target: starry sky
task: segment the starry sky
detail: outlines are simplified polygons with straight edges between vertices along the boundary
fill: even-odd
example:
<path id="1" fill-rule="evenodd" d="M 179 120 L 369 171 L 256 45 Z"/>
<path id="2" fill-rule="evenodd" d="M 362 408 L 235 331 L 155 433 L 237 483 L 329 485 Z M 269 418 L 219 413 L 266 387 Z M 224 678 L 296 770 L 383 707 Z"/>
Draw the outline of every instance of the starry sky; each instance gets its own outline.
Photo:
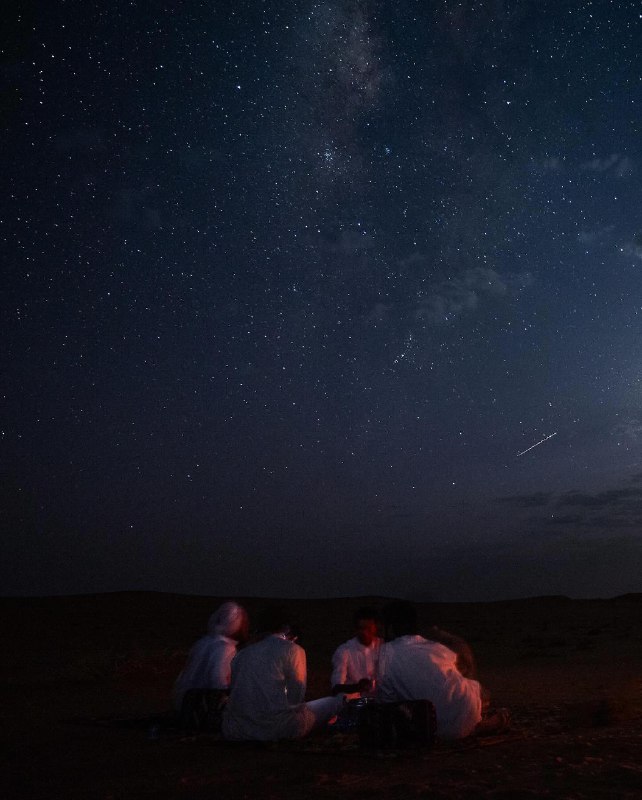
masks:
<path id="1" fill-rule="evenodd" d="M 0 569 L 4 594 L 36 595 L 136 589 L 229 595 L 327 596 L 372 593 L 441 600 L 483 600 L 532 595 L 608 596 L 642 590 L 642 56 L 642 8 L 638 2 L 519 0 L 109 0 L 17 2 L 3 24 L 0 108 L 3 186 L 0 211 L 3 272 L 0 506 L 4 555 Z"/>

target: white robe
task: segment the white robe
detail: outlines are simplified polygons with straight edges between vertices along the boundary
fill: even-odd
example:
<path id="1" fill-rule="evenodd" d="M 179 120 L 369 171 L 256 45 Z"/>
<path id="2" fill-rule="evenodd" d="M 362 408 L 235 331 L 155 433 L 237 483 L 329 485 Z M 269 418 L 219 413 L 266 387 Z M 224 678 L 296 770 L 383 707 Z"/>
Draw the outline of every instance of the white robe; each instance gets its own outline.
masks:
<path id="1" fill-rule="evenodd" d="M 275 633 L 237 653 L 232 665 L 232 679 L 230 697 L 223 715 L 222 731 L 225 738 L 231 740 L 251 740 L 270 741 L 302 737 L 333 715 L 340 706 L 340 698 L 330 698 L 310 703 L 303 702 L 305 694 L 307 673 L 305 651 L 298 645 Z"/>
<path id="2" fill-rule="evenodd" d="M 180 710 L 185 693 L 191 689 L 214 689 L 225 690 L 229 688 L 231 677 L 231 662 L 235 655 L 238 642 L 234 637 L 247 623 L 247 613 L 243 607 L 233 601 L 228 601 L 220 606 L 209 618 L 207 635 L 198 640 L 189 653 L 186 666 L 176 680 L 173 691 L 173 703 L 176 710 Z"/>
<path id="3" fill-rule="evenodd" d="M 371 644 L 366 647 L 355 637 L 340 645 L 336 650 L 332 658 L 332 669 L 331 685 L 344 684 L 353 684 L 364 678 L 376 679 L 379 648 L 382 640 L 376 637 Z"/>
<path id="4" fill-rule="evenodd" d="M 190 650 L 186 666 L 177 679 L 173 690 L 173 701 L 175 709 L 180 710 L 183 698 L 186 692 L 191 689 L 228 689 L 231 681 L 231 663 L 236 653 L 237 645 L 236 641 L 223 635 L 212 635 L 208 634 L 198 640 Z"/>
<path id="5" fill-rule="evenodd" d="M 434 704 L 437 722 L 437 735 L 442 738 L 453 739 L 465 737 L 470 734 L 481 719 L 481 687 L 477 681 L 463 677 L 456 667 L 456 654 L 444 645 L 427 640 L 417 635 L 400 636 L 380 648 L 377 699 L 383 702 L 422 699 L 430 700 Z"/>

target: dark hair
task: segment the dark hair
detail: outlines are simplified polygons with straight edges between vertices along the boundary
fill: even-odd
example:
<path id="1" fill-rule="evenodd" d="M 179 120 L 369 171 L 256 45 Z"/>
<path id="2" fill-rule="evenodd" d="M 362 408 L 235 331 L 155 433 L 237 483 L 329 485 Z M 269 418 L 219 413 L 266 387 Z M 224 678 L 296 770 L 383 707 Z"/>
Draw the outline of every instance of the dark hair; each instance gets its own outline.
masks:
<path id="1" fill-rule="evenodd" d="M 293 619 L 290 610 L 285 606 L 281 605 L 267 606 L 261 613 L 259 627 L 261 632 L 266 633 L 274 633 L 286 630 L 289 632 L 296 632 L 296 635 L 300 636 L 301 632 L 299 627 Z"/>
<path id="2" fill-rule="evenodd" d="M 390 627 L 393 637 L 416 634 L 418 629 L 417 614 L 415 607 L 411 602 L 403 600 L 391 602 L 384 607 L 382 614 L 385 625 Z"/>
<path id="3" fill-rule="evenodd" d="M 364 606 L 354 611 L 353 620 L 355 624 L 361 620 L 372 620 L 378 623 L 381 621 L 381 615 L 374 607 L 368 606 Z"/>

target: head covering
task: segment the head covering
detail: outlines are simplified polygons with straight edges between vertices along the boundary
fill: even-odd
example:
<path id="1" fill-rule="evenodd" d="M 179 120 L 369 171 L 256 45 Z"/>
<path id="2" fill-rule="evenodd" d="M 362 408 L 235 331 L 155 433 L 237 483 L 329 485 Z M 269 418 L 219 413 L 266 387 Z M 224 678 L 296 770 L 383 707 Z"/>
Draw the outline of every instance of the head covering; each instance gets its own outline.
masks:
<path id="1" fill-rule="evenodd" d="M 229 637 L 233 637 L 247 622 L 247 613 L 245 609 L 237 603 L 230 601 L 221 605 L 211 616 L 208 623 L 208 633 L 211 635 L 221 635 Z"/>

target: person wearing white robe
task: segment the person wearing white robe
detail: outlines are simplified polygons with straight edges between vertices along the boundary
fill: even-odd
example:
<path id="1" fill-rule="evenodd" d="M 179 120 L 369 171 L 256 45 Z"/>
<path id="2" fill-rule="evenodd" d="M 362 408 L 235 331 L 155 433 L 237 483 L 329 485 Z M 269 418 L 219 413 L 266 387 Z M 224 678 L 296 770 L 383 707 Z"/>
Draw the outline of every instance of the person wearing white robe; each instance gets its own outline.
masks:
<path id="1" fill-rule="evenodd" d="M 288 626 L 279 624 L 278 629 L 258 643 L 248 646 L 236 656 L 232 663 L 232 676 L 230 696 L 223 715 L 222 730 L 225 739 L 236 741 L 271 741 L 300 738 L 328 722 L 337 713 L 343 702 L 342 697 L 329 697 L 305 703 L 307 672 L 305 650 L 292 640 Z"/>
<path id="2" fill-rule="evenodd" d="M 353 697 L 358 697 L 359 693 L 367 694 L 374 688 L 376 681 L 378 655 L 382 640 L 378 635 L 378 627 L 379 615 L 373 608 L 361 608 L 354 614 L 355 636 L 338 647 L 332 657 L 332 667 L 331 684 L 333 688 L 333 695 L 339 692 L 354 693 Z"/>
<path id="3" fill-rule="evenodd" d="M 482 694 L 479 682 L 463 676 L 457 666 L 457 654 L 442 644 L 428 640 L 416 633 L 416 614 L 411 604 L 397 601 L 384 610 L 384 619 L 388 622 L 393 639 L 385 643 L 380 649 L 377 701 L 387 703 L 408 700 L 430 700 L 435 708 L 437 727 L 437 737 L 445 739 L 456 739 L 466 737 L 475 730 L 482 718 Z"/>
<path id="4" fill-rule="evenodd" d="M 236 654 L 238 643 L 247 637 L 248 625 L 248 616 L 244 608 L 235 602 L 226 602 L 209 618 L 207 634 L 197 641 L 189 652 L 187 663 L 175 682 L 173 694 L 173 703 L 176 710 L 180 710 L 186 692 L 191 689 L 225 690 L 229 689 L 231 678 L 231 662 Z"/>

